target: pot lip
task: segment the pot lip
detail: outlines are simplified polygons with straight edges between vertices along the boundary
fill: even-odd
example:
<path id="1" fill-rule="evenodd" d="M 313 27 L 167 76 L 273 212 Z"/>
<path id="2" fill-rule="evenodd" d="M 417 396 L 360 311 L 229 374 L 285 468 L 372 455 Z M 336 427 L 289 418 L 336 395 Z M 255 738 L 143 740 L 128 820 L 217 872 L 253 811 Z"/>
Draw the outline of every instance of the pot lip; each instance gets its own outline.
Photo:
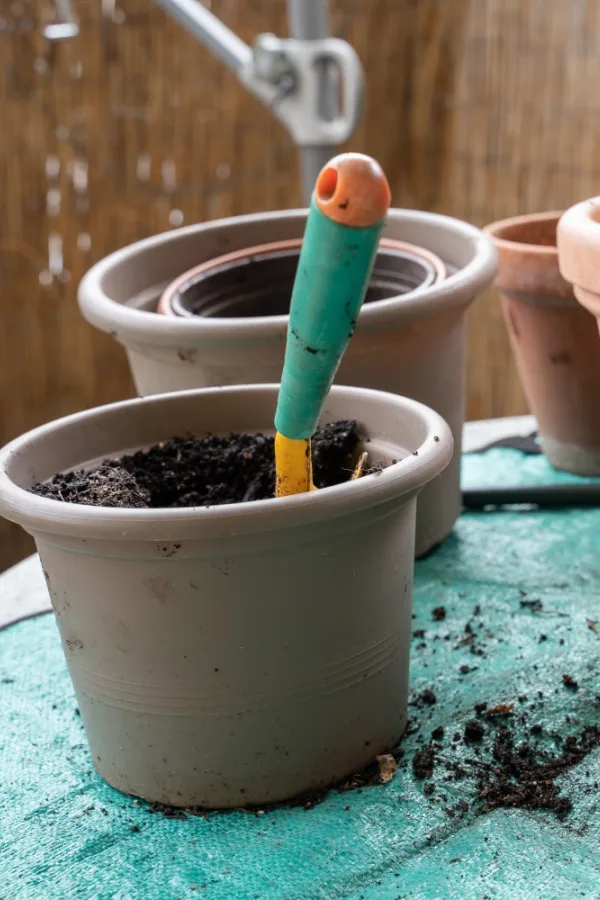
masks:
<path id="1" fill-rule="evenodd" d="M 110 272 L 142 252 L 166 248 L 185 237 L 206 231 L 275 220 L 306 219 L 308 209 L 296 209 L 252 214 L 194 225 L 150 237 L 117 251 L 95 264 L 82 279 L 78 291 L 79 306 L 84 318 L 99 329 L 110 333 L 123 343 L 169 347 L 191 347 L 218 342 L 227 344 L 283 338 L 287 329 L 288 316 L 258 317 L 244 320 L 244 326 L 234 327 L 225 319 L 171 317 L 132 308 L 110 298 L 104 290 L 103 283 Z M 416 290 L 406 299 L 402 296 L 363 305 L 357 324 L 357 333 L 384 329 L 458 307 L 466 307 L 482 289 L 490 284 L 497 271 L 497 254 L 492 238 L 477 227 L 449 216 L 421 211 L 390 209 L 388 221 L 404 222 L 410 225 L 434 225 L 449 232 L 454 240 L 462 240 L 472 248 L 472 257 L 466 265 L 424 290 Z"/>
<path id="2" fill-rule="evenodd" d="M 303 242 L 303 237 L 268 242 L 239 249 L 210 259 L 189 269 L 172 281 L 162 292 L 158 302 L 156 313 L 171 316 L 178 315 L 173 308 L 174 298 L 184 290 L 201 275 L 215 269 L 251 258 L 289 250 L 300 250 Z M 403 241 L 387 238 L 382 238 L 379 243 L 380 248 L 394 251 L 405 256 L 412 256 L 430 269 L 430 282 L 402 295 L 404 299 L 415 291 L 443 279 L 447 276 L 447 269 L 442 260 L 426 248 Z M 241 326 L 257 317 L 239 316 L 226 318 L 232 326 Z M 288 318 L 270 316 L 267 318 Z"/>
<path id="3" fill-rule="evenodd" d="M 568 209 L 561 218 L 558 229 L 559 264 L 561 273 L 575 287 L 597 295 L 596 263 L 600 241 L 600 221 L 592 215 L 593 210 L 600 218 L 600 195 L 579 202 Z M 584 299 L 583 305 L 588 306 Z"/>
<path id="4" fill-rule="evenodd" d="M 65 435 L 84 423 L 89 426 L 98 425 L 107 414 L 115 411 L 143 415 L 150 408 L 155 410 L 186 398 L 201 402 L 203 396 L 247 395 L 249 402 L 258 395 L 276 398 L 279 384 L 261 384 L 198 389 L 126 400 L 69 415 L 38 427 L 13 440 L 0 451 L 0 514 L 35 533 L 45 533 L 81 539 L 91 538 L 125 541 L 146 541 L 207 538 L 270 531 L 346 516 L 391 500 L 413 495 L 446 467 L 452 457 L 453 441 L 450 429 L 442 417 L 428 407 L 411 399 L 375 390 L 334 385 L 329 393 L 332 400 L 345 397 L 386 407 L 388 416 L 395 412 L 411 414 L 426 425 L 426 435 L 416 455 L 411 454 L 379 473 L 313 493 L 283 498 L 219 506 L 169 509 L 142 509 L 95 507 L 66 503 L 33 494 L 16 483 L 9 473 L 13 459 L 24 451 L 30 443 L 45 439 L 54 432 Z"/>
<path id="5" fill-rule="evenodd" d="M 592 216 L 592 210 L 600 211 L 600 195 L 580 201 L 571 206 L 561 214 L 561 223 L 575 221 L 583 227 L 593 228 L 595 234 L 600 222 Z"/>
<path id="6" fill-rule="evenodd" d="M 538 258 L 543 257 L 557 261 L 558 257 L 558 249 L 556 245 L 552 246 L 528 243 L 502 237 L 502 233 L 509 228 L 516 226 L 555 221 L 556 227 L 564 211 L 552 211 L 519 215 L 498 220 L 485 226 L 484 231 L 491 236 L 498 249 L 510 253 L 517 253 L 521 255 L 526 255 Z"/>

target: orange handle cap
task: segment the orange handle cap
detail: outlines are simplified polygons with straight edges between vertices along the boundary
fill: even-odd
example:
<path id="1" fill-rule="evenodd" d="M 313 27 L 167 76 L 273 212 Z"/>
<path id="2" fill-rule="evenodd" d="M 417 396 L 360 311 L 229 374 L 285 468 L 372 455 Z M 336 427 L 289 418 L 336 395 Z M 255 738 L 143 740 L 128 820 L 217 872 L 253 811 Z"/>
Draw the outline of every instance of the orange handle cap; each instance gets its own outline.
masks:
<path id="1" fill-rule="evenodd" d="M 391 202 L 391 192 L 386 176 L 377 162 L 369 156 L 357 153 L 344 153 L 333 158 L 321 171 L 317 179 L 314 194 L 315 203 L 323 214 L 337 223 L 351 227 L 360 228 L 370 227 L 380 222 L 385 218 Z"/>

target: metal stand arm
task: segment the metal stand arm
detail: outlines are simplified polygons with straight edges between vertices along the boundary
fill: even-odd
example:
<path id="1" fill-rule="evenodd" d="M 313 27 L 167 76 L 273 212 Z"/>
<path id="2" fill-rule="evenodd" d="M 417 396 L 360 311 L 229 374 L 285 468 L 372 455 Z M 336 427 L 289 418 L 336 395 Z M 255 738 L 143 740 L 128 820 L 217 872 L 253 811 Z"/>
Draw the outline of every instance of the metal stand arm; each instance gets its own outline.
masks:
<path id="1" fill-rule="evenodd" d="M 235 73 L 242 84 L 271 109 L 288 129 L 301 151 L 304 197 L 308 205 L 318 173 L 332 155 L 337 145 L 346 141 L 354 130 L 361 108 L 363 77 L 360 61 L 351 46 L 344 41 L 328 37 L 326 0 L 287 0 L 292 38 L 281 39 L 271 34 L 259 35 L 251 48 L 197 0 L 154 0 L 157 4 Z M 78 28 L 69 0 L 56 0 L 57 21 L 45 29 L 44 33 L 48 40 L 60 40 L 78 35 Z"/>
<path id="2" fill-rule="evenodd" d="M 246 44 L 201 3 L 196 0 L 155 0 L 156 4 L 176 20 L 197 40 L 234 72 L 239 73 L 241 69 L 252 64 L 252 49 Z"/>

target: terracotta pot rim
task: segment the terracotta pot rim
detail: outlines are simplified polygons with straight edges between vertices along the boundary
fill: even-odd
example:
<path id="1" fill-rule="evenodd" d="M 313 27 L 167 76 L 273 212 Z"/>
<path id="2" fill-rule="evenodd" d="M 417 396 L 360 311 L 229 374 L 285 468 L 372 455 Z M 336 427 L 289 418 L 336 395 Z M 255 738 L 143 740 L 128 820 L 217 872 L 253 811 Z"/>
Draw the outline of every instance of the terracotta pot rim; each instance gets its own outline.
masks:
<path id="1" fill-rule="evenodd" d="M 498 248 L 508 252 L 512 252 L 539 257 L 558 258 L 558 250 L 557 246 L 542 245 L 510 239 L 502 236 L 509 228 L 521 225 L 550 222 L 555 221 L 557 227 L 563 211 L 549 211 L 547 212 L 527 214 L 505 218 L 486 225 L 483 230 L 492 237 Z"/>
<path id="2" fill-rule="evenodd" d="M 452 458 L 453 440 L 449 427 L 439 414 L 419 402 L 393 394 L 365 388 L 333 386 L 329 398 L 363 399 L 386 409 L 386 415 L 411 420 L 406 432 L 421 433 L 419 448 L 379 473 L 313 493 L 282 498 L 217 506 L 169 509 L 143 509 L 96 507 L 67 503 L 33 494 L 27 488 L 32 477 L 27 468 L 27 454 L 33 452 L 30 448 L 46 444 L 64 447 L 70 434 L 87 432 L 96 452 L 89 459 L 120 454 L 132 449 L 124 436 L 122 445 L 103 449 L 96 445 L 95 436 L 102 437 L 102 420 L 118 416 L 120 431 L 144 432 L 142 424 L 156 408 L 189 404 L 190 412 L 215 398 L 221 403 L 246 394 L 248 405 L 271 402 L 274 414 L 279 385 L 260 384 L 190 390 L 122 401 L 69 415 L 34 429 L 15 439 L 0 451 L 0 513 L 23 527 L 60 536 L 115 539 L 128 541 L 193 539 L 267 531 L 346 516 L 397 498 L 413 495 L 444 468 Z M 65 470 L 85 466 L 85 459 L 73 460 L 70 465 L 65 459 L 57 464 Z M 386 440 L 386 436 L 371 434 L 371 440 Z M 19 479 L 19 466 L 26 468 Z M 50 471 L 41 478 L 52 477 Z M 18 482 L 28 481 L 26 488 Z"/>
<path id="3" fill-rule="evenodd" d="M 173 298 L 184 290 L 188 284 L 200 275 L 214 268 L 245 259 L 252 256 L 256 257 L 281 250 L 300 249 L 304 239 L 300 237 L 250 246 L 210 259 L 186 271 L 168 285 L 159 298 L 156 313 L 160 315 L 175 316 L 189 320 L 194 316 L 181 316 L 173 310 Z M 400 296 L 405 298 L 410 294 L 443 280 L 446 276 L 447 270 L 443 261 L 429 250 L 406 242 L 382 237 L 379 246 L 385 249 L 394 250 L 424 261 L 430 266 L 434 274 L 433 281 L 425 285 L 420 285 Z M 256 316 L 225 317 L 232 323 L 241 324 Z"/>
<path id="4" fill-rule="evenodd" d="M 307 209 L 296 209 L 252 214 L 188 226 L 142 240 L 115 252 L 95 264 L 82 279 L 78 292 L 79 305 L 84 318 L 94 326 L 112 335 L 122 343 L 168 347 L 195 347 L 222 342 L 228 345 L 283 338 L 287 329 L 288 315 L 242 319 L 243 327 L 232 327 L 233 320 L 195 316 L 188 321 L 178 316 L 163 316 L 129 306 L 126 298 L 116 300 L 111 295 L 120 269 L 135 266 L 141 257 L 146 267 L 146 285 L 140 284 L 138 294 L 160 285 L 152 281 L 151 260 L 153 252 L 163 253 L 180 240 L 200 239 L 208 228 L 214 236 L 235 226 L 272 222 L 297 222 L 299 227 L 306 219 Z M 357 333 L 396 327 L 401 323 L 417 321 L 454 309 L 465 309 L 493 278 L 497 270 L 497 253 L 491 236 L 467 222 L 441 214 L 410 210 L 390 209 L 387 221 L 408 229 L 437 231 L 453 248 L 453 255 L 464 260 L 446 278 L 421 291 L 415 291 L 408 295 L 367 304 L 362 308 L 357 325 Z"/>
<path id="5" fill-rule="evenodd" d="M 561 273 L 575 288 L 578 296 L 583 305 L 588 306 L 589 301 L 588 294 L 596 295 L 600 294 L 600 280 L 597 276 L 597 262 L 600 244 L 600 197 L 594 197 L 576 204 L 568 209 L 561 218 L 558 229 L 559 261 Z M 595 300 L 593 312 L 598 316 Z M 580 295 L 583 290 L 583 301 Z M 597 216 L 592 215 L 593 210 Z"/>
<path id="6" fill-rule="evenodd" d="M 560 273 L 557 241 L 552 245 L 534 243 L 517 240 L 504 236 L 508 233 L 519 233 L 519 229 L 528 230 L 532 226 L 549 224 L 554 226 L 556 233 L 562 213 L 555 210 L 512 217 L 491 223 L 484 228 L 495 243 L 499 259 L 499 268 L 494 286 L 517 301 L 539 303 L 546 305 L 576 305 L 572 287 Z"/>

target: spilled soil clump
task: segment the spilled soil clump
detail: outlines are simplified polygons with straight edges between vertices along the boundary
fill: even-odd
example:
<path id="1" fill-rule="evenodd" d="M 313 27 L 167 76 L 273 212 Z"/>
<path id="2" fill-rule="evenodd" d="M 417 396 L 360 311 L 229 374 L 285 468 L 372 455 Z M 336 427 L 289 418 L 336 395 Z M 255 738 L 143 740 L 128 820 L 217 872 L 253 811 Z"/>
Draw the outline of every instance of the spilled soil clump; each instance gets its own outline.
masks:
<path id="1" fill-rule="evenodd" d="M 449 751 L 443 746 L 443 730 L 435 729 L 430 742 L 416 752 L 412 758 L 413 775 L 419 780 L 430 779 L 435 775 L 436 783 L 475 784 L 475 799 L 469 804 L 462 799 L 460 813 L 470 809 L 479 814 L 499 808 L 515 808 L 532 811 L 544 809 L 553 811 L 560 816 L 569 812 L 573 806 L 571 797 L 557 781 L 562 774 L 580 763 L 600 745 L 600 726 L 588 725 L 580 732 L 563 738 L 555 733 L 551 735 L 551 744 L 542 742 L 543 729 L 538 723 L 530 724 L 522 714 L 517 721 L 509 723 L 510 710 L 504 706 L 500 715 L 496 707 L 484 713 L 489 724 L 486 728 L 477 718 L 469 720 Z M 424 795 L 439 802 L 439 792 L 427 783 L 424 787 Z M 484 715 L 481 703 L 475 709 L 478 716 Z M 445 810 L 452 817 L 457 811 L 449 807 Z M 454 750 L 457 754 L 456 759 L 449 756 Z"/>
<path id="2" fill-rule="evenodd" d="M 600 745 L 600 729 L 596 726 L 588 726 L 577 735 L 568 736 L 563 742 L 561 752 L 552 754 L 543 752 L 527 739 L 518 744 L 514 732 L 503 724 L 495 735 L 492 754 L 494 760 L 478 778 L 478 797 L 487 811 L 500 807 L 532 810 L 549 809 L 559 814 L 565 814 L 572 809 L 572 799 L 562 792 L 556 780 L 562 773 L 582 762 L 588 754 Z"/>

